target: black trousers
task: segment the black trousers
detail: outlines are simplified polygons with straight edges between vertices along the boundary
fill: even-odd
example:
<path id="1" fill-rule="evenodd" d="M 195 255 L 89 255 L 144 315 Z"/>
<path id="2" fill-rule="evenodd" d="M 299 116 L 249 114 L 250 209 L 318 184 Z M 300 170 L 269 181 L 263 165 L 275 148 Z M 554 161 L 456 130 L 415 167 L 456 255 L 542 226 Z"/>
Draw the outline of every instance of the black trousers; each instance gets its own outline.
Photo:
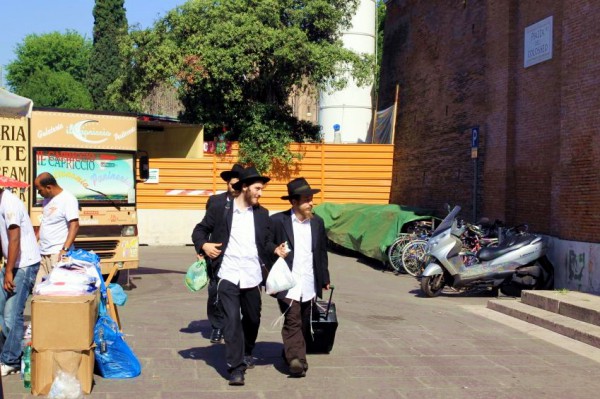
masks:
<path id="1" fill-rule="evenodd" d="M 244 355 L 251 355 L 255 345 L 260 325 L 261 309 L 261 294 L 259 286 L 244 289 L 222 278 L 218 288 L 219 301 L 221 302 L 224 315 L 223 334 L 225 342 L 226 356 L 226 361 L 230 372 L 237 369 L 245 370 Z"/>
<path id="2" fill-rule="evenodd" d="M 284 324 L 282 330 L 282 338 L 284 346 L 284 352 L 288 365 L 292 359 L 297 358 L 306 368 L 307 364 L 306 355 L 306 340 L 310 338 L 310 327 L 311 309 L 313 305 L 313 301 L 300 302 L 286 298 L 284 299 L 278 299 L 278 305 L 283 314 L 285 311 Z"/>
<path id="3" fill-rule="evenodd" d="M 208 286 L 207 317 L 213 329 L 222 329 L 224 321 L 224 316 L 222 308 L 222 303 L 218 300 L 217 289 L 218 283 L 218 279 L 210 279 Z"/>

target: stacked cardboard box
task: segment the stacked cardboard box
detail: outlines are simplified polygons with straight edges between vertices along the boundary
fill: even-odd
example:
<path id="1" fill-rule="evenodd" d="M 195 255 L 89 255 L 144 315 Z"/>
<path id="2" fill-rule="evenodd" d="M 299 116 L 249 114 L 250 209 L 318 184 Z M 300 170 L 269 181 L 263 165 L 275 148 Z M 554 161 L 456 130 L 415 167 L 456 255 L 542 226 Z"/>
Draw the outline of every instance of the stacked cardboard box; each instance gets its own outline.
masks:
<path id="1" fill-rule="evenodd" d="M 32 394 L 37 395 L 47 395 L 59 370 L 78 377 L 83 392 L 87 394 L 91 392 L 93 380 L 94 360 L 93 342 L 94 334 L 94 328 L 97 317 L 97 295 L 67 296 L 53 296 L 35 295 L 32 300 L 31 310 L 32 314 Z"/>

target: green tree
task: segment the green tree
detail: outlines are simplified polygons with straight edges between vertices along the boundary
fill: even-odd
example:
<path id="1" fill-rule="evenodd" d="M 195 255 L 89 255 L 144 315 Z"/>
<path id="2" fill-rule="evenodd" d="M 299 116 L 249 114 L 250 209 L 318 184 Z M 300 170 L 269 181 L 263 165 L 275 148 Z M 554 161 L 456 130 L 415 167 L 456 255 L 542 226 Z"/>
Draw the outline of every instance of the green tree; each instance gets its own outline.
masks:
<path id="1" fill-rule="evenodd" d="M 357 54 L 343 47 L 340 37 L 342 30 L 348 28 L 359 0 L 230 0 L 223 2 L 208 0 L 197 0 L 188 2 L 169 13 L 152 28 L 133 32 L 127 45 L 130 69 L 113 87 L 113 96 L 138 108 L 142 98 L 159 82 L 169 81 L 176 86 L 185 109 L 181 117 L 185 121 L 203 123 L 208 134 L 219 134 L 225 124 L 229 130 L 229 139 L 239 139 L 242 162 L 252 163 L 265 172 L 273 161 L 288 164 L 295 155 L 290 153 L 287 144 L 292 140 L 318 138 L 318 128 L 299 121 L 292 117 L 287 102 L 292 89 L 307 86 L 336 89 L 346 86 L 349 71 L 361 83 L 368 84 L 373 72 L 373 58 Z"/>
<path id="2" fill-rule="evenodd" d="M 16 46 L 16 60 L 7 65 L 7 83 L 15 93 L 23 95 L 22 89 L 36 72 L 46 69 L 53 72 L 63 72 L 69 74 L 73 80 L 83 84 L 88 66 L 91 47 L 91 41 L 73 31 L 68 31 L 64 34 L 57 32 L 39 35 L 35 34 L 27 35 L 21 43 Z"/>
<path id="3" fill-rule="evenodd" d="M 76 80 L 70 73 L 63 71 L 52 71 L 48 68 L 44 68 L 34 72 L 21 87 L 19 94 L 32 99 L 36 106 L 61 108 L 76 109 L 93 109 L 93 102 L 90 94 L 84 84 Z"/>
<path id="4" fill-rule="evenodd" d="M 376 26 L 377 32 L 377 54 L 375 79 L 375 83 L 373 89 L 374 93 L 378 93 L 379 86 L 380 80 L 380 74 L 383 51 L 384 33 L 385 26 L 386 6 L 385 2 L 382 0 L 378 0 L 377 3 L 377 28 Z"/>
<path id="5" fill-rule="evenodd" d="M 124 73 L 124 56 L 120 50 L 120 43 L 127 35 L 128 26 L 124 4 L 124 0 L 96 0 L 93 12 L 94 19 L 93 40 L 93 46 L 87 76 L 87 85 L 92 95 L 96 109 L 123 111 L 127 109 L 122 103 L 110 101 L 107 89 L 117 77 Z"/>

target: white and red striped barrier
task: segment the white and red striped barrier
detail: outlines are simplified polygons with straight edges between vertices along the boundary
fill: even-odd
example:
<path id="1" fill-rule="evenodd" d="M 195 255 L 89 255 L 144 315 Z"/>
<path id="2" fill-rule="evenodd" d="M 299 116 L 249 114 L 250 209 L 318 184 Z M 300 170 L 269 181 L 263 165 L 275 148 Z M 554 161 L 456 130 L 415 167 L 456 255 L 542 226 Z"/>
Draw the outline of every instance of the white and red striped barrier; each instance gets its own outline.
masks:
<path id="1" fill-rule="evenodd" d="M 167 190 L 165 191 L 165 195 L 176 196 L 210 196 L 214 194 L 216 194 L 211 190 L 191 190 L 176 189 L 172 190 Z M 215 193 L 218 194 L 224 192 L 224 190 L 219 190 Z"/>

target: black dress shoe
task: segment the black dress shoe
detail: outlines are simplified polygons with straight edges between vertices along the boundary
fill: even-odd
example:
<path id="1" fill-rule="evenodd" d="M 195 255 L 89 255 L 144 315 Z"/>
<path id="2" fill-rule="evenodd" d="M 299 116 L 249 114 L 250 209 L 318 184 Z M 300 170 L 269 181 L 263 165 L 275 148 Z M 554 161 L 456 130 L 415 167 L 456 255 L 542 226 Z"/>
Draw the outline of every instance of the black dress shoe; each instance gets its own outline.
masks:
<path id="1" fill-rule="evenodd" d="M 295 358 L 290 361 L 289 367 L 290 371 L 290 376 L 296 378 L 305 377 L 306 373 L 306 370 L 304 364 L 297 358 Z"/>
<path id="2" fill-rule="evenodd" d="M 245 384 L 244 379 L 244 372 L 241 370 L 233 370 L 229 379 L 229 385 L 236 386 L 241 386 Z"/>
<path id="3" fill-rule="evenodd" d="M 251 369 L 255 367 L 255 363 L 254 358 L 250 355 L 245 355 L 244 358 L 244 362 L 246 365 L 247 369 Z"/>
<path id="4" fill-rule="evenodd" d="M 221 342 L 223 337 L 222 330 L 219 328 L 213 328 L 211 332 L 210 338 L 210 342 L 213 343 L 219 343 Z"/>

